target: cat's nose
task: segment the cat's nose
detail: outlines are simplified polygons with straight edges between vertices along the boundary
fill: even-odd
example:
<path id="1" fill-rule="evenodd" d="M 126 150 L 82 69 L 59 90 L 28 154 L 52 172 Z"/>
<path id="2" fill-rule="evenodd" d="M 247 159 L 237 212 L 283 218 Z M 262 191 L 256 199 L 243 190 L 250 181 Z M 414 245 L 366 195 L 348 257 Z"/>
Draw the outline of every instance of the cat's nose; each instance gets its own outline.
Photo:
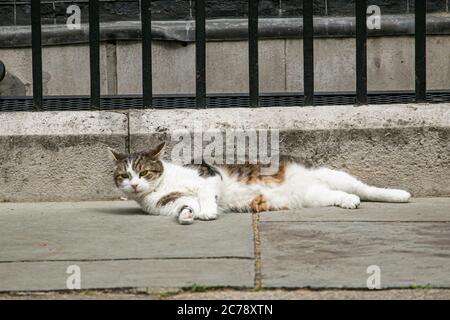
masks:
<path id="1" fill-rule="evenodd" d="M 137 184 L 132 184 L 131 186 L 135 191 L 139 185 Z"/>

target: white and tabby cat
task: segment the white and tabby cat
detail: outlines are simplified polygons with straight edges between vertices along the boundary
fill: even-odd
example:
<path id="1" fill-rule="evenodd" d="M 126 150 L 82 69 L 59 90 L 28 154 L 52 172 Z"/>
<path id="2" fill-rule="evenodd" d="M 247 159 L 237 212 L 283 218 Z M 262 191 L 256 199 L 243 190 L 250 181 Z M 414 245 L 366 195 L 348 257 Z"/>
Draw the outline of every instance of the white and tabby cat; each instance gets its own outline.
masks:
<path id="1" fill-rule="evenodd" d="M 348 209 L 358 208 L 361 200 L 390 202 L 408 202 L 411 196 L 407 191 L 374 187 L 365 184 L 347 173 L 326 168 L 309 169 L 288 158 L 280 158 L 278 172 L 272 175 L 261 175 L 261 165 L 224 165 L 212 166 L 207 164 L 182 166 L 161 160 L 164 147 L 163 143 L 152 150 L 128 155 L 111 150 L 116 162 L 114 177 L 117 187 L 140 204 L 143 210 L 149 214 L 175 216 L 181 224 L 191 224 L 195 219 L 214 220 L 220 212 L 254 212 L 296 209 L 304 207 L 313 207 L 336 206 Z"/>

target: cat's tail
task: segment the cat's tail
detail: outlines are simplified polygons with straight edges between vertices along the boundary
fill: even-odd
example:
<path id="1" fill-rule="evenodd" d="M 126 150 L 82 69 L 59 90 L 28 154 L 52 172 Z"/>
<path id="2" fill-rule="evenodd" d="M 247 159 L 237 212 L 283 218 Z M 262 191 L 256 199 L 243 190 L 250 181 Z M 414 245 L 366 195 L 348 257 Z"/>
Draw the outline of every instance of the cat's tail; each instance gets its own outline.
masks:
<path id="1" fill-rule="evenodd" d="M 410 193 L 406 191 L 398 189 L 380 188 L 368 185 L 362 182 L 356 178 L 344 172 L 325 168 L 321 168 L 316 170 L 317 178 L 328 185 L 331 189 L 338 190 L 357 195 L 363 200 L 369 201 L 390 202 L 401 203 L 408 202 L 411 197 Z"/>

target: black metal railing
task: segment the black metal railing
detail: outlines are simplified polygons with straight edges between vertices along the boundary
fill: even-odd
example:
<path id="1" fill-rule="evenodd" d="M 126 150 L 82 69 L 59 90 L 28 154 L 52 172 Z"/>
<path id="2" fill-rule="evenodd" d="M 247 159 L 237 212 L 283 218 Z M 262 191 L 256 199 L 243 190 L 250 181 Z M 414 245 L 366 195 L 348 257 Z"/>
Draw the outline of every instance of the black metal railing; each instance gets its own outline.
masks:
<path id="1" fill-rule="evenodd" d="M 0 62 L 0 80 L 1 82 L 4 78 L 6 74 L 6 70 L 5 66 L 1 60 Z"/>
<path id="2" fill-rule="evenodd" d="M 143 100 L 143 107 L 152 107 L 152 90 L 152 57 L 151 34 L 151 0 L 141 0 L 141 13 L 142 35 L 142 78 Z"/>
<path id="3" fill-rule="evenodd" d="M 100 41 L 100 34 L 99 11 L 99 0 L 89 0 L 89 26 L 90 68 L 90 89 L 91 105 L 92 109 L 100 109 Z"/>
<path id="4" fill-rule="evenodd" d="M 31 15 L 32 51 L 32 70 L 33 92 L 34 106 L 36 110 L 41 110 L 43 105 L 42 67 L 42 54 L 41 31 L 41 20 L 40 1 L 32 0 L 31 5 Z"/>
<path id="5" fill-rule="evenodd" d="M 426 0 L 415 0 L 415 84 L 416 102 L 426 102 Z"/>
<path id="6" fill-rule="evenodd" d="M 304 69 L 304 105 L 310 106 L 314 105 L 314 48 L 313 41 L 314 43 L 313 12 L 313 1 L 303 0 L 303 47 Z"/>
<path id="7" fill-rule="evenodd" d="M 249 93 L 247 97 L 242 97 L 234 100 L 252 107 L 265 106 L 272 101 L 278 103 L 292 101 L 285 97 L 296 97 L 297 101 L 306 106 L 321 105 L 328 101 L 351 103 L 362 105 L 375 101 L 385 101 L 382 94 L 375 97 L 376 93 L 368 93 L 367 88 L 367 6 L 367 0 L 355 0 L 356 34 L 356 93 L 335 93 L 333 97 L 325 93 L 314 93 L 314 33 L 313 0 L 297 0 L 303 2 L 303 46 L 304 84 L 303 93 L 273 94 L 269 100 L 268 94 L 260 94 L 259 90 L 258 61 L 258 10 L 259 0 L 248 0 L 248 45 Z M 205 5 L 206 0 L 196 0 L 195 8 L 196 44 L 196 82 L 195 103 L 190 95 L 184 96 L 187 105 L 199 108 L 221 106 L 221 98 L 216 95 L 207 95 L 206 88 L 206 28 Z M 90 58 L 90 96 L 89 103 L 90 109 L 102 109 L 103 98 L 108 99 L 112 97 L 101 97 L 100 84 L 100 41 L 99 0 L 89 0 L 89 36 Z M 154 97 L 152 93 L 152 73 L 151 0 L 141 0 L 142 41 L 142 97 L 134 97 L 133 103 L 139 101 L 140 105 L 135 107 L 155 107 L 155 101 L 161 102 L 160 98 Z M 415 0 L 415 88 L 414 97 L 416 102 L 427 102 L 426 77 L 426 0 Z M 42 110 L 43 106 L 41 21 L 40 0 L 31 0 L 32 56 L 33 104 L 35 110 Z M 403 96 L 402 102 L 411 100 L 411 95 L 402 95 L 393 95 L 393 97 Z M 180 101 L 181 96 L 173 96 L 174 100 Z M 231 101 L 234 95 L 229 95 Z M 86 101 L 79 97 L 80 101 Z"/>
<path id="8" fill-rule="evenodd" d="M 357 0 L 355 3 L 356 31 L 356 104 L 361 105 L 367 104 L 367 35 L 367 0 Z"/>

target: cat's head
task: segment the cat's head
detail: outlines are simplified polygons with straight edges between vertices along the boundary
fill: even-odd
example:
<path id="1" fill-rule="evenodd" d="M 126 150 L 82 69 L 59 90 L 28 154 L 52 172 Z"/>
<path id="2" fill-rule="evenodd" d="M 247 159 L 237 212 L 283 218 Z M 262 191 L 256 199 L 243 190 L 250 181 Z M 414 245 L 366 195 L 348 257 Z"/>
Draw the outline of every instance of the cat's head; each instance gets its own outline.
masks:
<path id="1" fill-rule="evenodd" d="M 118 188 L 124 192 L 131 195 L 137 195 L 153 191 L 158 185 L 163 174 L 164 168 L 160 158 L 163 153 L 165 143 L 162 143 L 154 149 L 146 151 L 129 154 L 120 153 L 112 149 L 109 149 L 113 156 L 116 163 L 116 167 L 114 173 L 114 180 Z"/>

